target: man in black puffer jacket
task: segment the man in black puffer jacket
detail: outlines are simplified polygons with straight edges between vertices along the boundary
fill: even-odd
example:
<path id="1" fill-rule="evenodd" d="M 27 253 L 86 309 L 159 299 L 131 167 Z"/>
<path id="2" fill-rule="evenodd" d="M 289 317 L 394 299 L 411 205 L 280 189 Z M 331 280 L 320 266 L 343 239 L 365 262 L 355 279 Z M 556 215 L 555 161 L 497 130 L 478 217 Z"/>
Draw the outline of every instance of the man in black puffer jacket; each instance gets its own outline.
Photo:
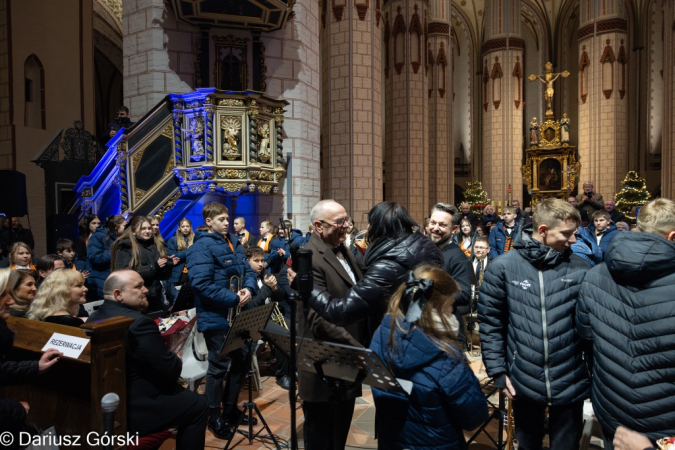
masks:
<path id="1" fill-rule="evenodd" d="M 515 434 L 520 450 L 541 449 L 544 432 L 545 411 L 548 406 L 550 448 L 557 450 L 578 450 L 583 424 L 583 400 L 589 396 L 590 386 L 589 374 L 583 357 L 580 338 L 575 331 L 574 322 L 575 309 L 581 283 L 591 264 L 571 253 L 570 245 L 575 242 L 575 233 L 580 221 L 579 213 L 569 203 L 550 198 L 539 202 L 531 224 L 525 225 L 514 239 L 513 249 L 493 261 L 486 269 L 479 298 L 478 313 L 483 359 L 487 372 L 506 396 L 512 399 L 515 424 Z"/>
<path id="2" fill-rule="evenodd" d="M 605 263 L 595 267 L 585 277 L 577 309 L 577 328 L 583 339 L 593 340 L 593 371 L 592 394 L 593 407 L 606 439 L 605 450 L 620 425 L 647 435 L 653 441 L 659 438 L 675 435 L 675 337 L 673 325 L 675 321 L 675 303 L 673 295 L 675 278 L 675 202 L 667 199 L 657 199 L 640 208 L 638 223 L 641 233 L 621 233 L 609 244 L 605 256 Z"/>

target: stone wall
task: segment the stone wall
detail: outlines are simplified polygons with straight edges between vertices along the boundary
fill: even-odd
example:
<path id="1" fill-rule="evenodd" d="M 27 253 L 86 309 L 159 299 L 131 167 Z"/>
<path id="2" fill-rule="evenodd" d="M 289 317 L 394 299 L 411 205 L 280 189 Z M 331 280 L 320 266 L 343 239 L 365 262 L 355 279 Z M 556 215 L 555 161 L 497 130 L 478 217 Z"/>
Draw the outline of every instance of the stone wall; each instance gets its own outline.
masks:
<path id="1" fill-rule="evenodd" d="M 272 197 L 260 196 L 260 209 L 272 211 L 272 217 L 279 216 L 283 213 L 292 218 L 295 227 L 305 231 L 309 222 L 309 211 L 320 198 L 320 123 L 321 119 L 320 96 L 321 78 L 319 68 L 319 11 L 318 2 L 311 0 L 298 0 L 294 7 L 295 16 L 288 21 L 283 29 L 261 35 L 265 49 L 265 59 L 267 67 L 267 95 L 287 100 L 290 104 L 286 109 L 284 124 L 284 154 L 292 152 L 292 187 L 290 193 L 288 187 L 288 178 L 284 179 L 283 204 Z"/>
<path id="2" fill-rule="evenodd" d="M 166 8 L 163 0 L 132 0 L 123 2 L 124 68 L 124 104 L 129 107 L 133 122 L 139 119 L 169 93 L 183 93 L 193 91 L 194 83 L 197 42 L 200 37 L 198 28 L 176 20 L 171 9 Z"/>

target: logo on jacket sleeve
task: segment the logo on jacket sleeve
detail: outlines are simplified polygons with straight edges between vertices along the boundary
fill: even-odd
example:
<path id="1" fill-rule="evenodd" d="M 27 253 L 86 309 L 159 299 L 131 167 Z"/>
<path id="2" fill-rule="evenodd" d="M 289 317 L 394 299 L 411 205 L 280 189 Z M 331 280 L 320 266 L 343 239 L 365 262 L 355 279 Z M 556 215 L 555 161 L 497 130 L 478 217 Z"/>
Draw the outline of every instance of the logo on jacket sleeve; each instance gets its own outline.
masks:
<path id="1" fill-rule="evenodd" d="M 521 282 L 522 281 L 513 280 L 512 283 L 513 285 L 518 286 L 524 290 L 526 290 L 531 287 L 531 284 L 529 280 L 525 280 Z"/>

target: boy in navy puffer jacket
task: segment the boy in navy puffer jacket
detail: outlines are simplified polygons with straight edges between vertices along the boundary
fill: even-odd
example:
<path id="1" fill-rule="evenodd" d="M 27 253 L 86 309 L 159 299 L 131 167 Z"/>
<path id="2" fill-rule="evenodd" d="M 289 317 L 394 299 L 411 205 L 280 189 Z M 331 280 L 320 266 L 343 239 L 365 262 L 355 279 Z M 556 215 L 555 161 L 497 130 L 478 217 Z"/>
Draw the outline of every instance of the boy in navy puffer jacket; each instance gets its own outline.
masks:
<path id="1" fill-rule="evenodd" d="M 256 274 L 246 262 L 244 250 L 235 234 L 228 233 L 229 221 L 228 209 L 223 205 L 215 202 L 204 206 L 202 213 L 208 231 L 198 231 L 189 250 L 187 258 L 188 275 L 195 295 L 195 301 L 198 314 L 198 330 L 203 333 L 207 344 L 209 365 L 206 378 L 206 394 L 210 415 L 208 427 L 217 438 L 227 440 L 232 436 L 233 432 L 228 425 L 235 424 L 242 412 L 235 407 L 246 369 L 245 365 L 247 350 L 243 347 L 221 358 L 220 352 L 230 325 L 227 320 L 230 309 L 246 305 L 257 292 Z M 222 384 L 223 379 L 229 368 L 229 376 L 223 393 Z M 224 406 L 222 416 L 220 409 L 221 399 Z M 244 417 L 243 425 L 249 423 Z"/>

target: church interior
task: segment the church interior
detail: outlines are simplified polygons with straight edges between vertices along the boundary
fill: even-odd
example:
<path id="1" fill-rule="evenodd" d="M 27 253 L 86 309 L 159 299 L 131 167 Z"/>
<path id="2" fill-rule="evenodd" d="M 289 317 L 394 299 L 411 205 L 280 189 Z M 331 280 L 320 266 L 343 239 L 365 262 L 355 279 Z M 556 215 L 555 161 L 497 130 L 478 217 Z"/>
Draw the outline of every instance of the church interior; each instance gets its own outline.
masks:
<path id="1" fill-rule="evenodd" d="M 198 215 L 199 205 L 216 197 L 253 224 L 285 214 L 305 230 L 311 205 L 323 197 L 342 202 L 361 228 L 371 206 L 383 200 L 400 201 L 419 222 L 427 216 L 430 206 L 439 201 L 460 202 L 468 182 L 479 181 L 496 207 L 518 200 L 528 207 L 544 194 L 562 196 L 578 193 L 588 180 L 608 199 L 615 195 L 628 171 L 638 171 L 652 194 L 671 197 L 675 130 L 673 115 L 675 5 L 665 0 L 274 0 L 259 1 L 106 0 L 0 2 L 0 168 L 25 174 L 26 212 L 40 253 L 51 245 L 50 231 L 73 228 L 72 217 L 91 211 L 100 215 L 150 213 L 163 215 L 162 234 L 172 234 L 180 217 Z M 105 131 L 120 104 L 129 107 L 132 125 L 111 139 Z M 14 189 L 14 178 L 6 177 L 5 189 Z"/>

